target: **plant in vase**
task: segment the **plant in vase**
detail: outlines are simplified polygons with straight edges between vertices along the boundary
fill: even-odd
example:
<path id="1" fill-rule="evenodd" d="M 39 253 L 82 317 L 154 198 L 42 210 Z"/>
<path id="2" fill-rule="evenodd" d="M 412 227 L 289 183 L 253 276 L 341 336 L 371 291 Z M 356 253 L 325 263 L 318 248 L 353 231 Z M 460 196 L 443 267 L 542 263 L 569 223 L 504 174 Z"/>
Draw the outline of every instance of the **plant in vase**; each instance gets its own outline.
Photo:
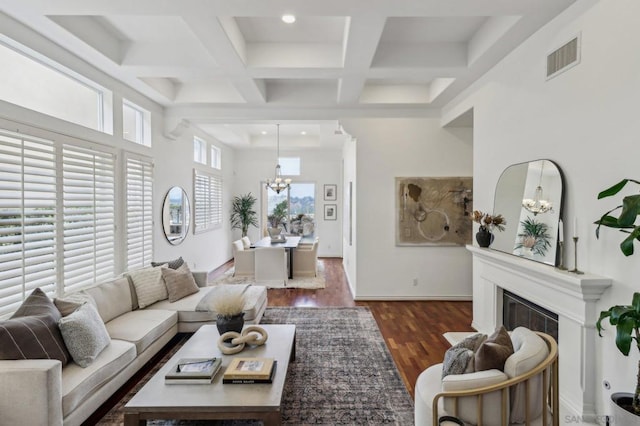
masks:
<path id="1" fill-rule="evenodd" d="M 478 232 L 476 234 L 476 239 L 480 247 L 489 247 L 489 246 L 493 240 L 493 236 L 492 232 L 494 229 L 502 232 L 505 228 L 506 221 L 501 214 L 493 215 L 476 210 L 472 213 L 472 220 L 480 225 Z"/>
<path id="2" fill-rule="evenodd" d="M 537 254 L 541 256 L 545 255 L 547 250 L 551 247 L 551 243 L 548 241 L 552 238 L 548 233 L 549 228 L 546 223 L 540 222 L 533 218 L 528 217 L 520 223 L 523 231 L 517 235 L 520 239 L 518 243 L 516 244 L 515 249 L 525 249 L 533 254 Z"/>
<path id="3" fill-rule="evenodd" d="M 220 291 L 212 303 L 212 307 L 217 316 L 216 325 L 220 334 L 221 335 L 228 331 L 232 331 L 241 332 L 244 324 L 244 308 L 245 302 L 244 295 L 234 288 L 228 288 L 224 291 Z"/>
<path id="4" fill-rule="evenodd" d="M 232 209 L 230 218 L 232 229 L 240 228 L 242 232 L 242 237 L 247 236 L 249 226 L 258 226 L 257 214 L 254 208 L 254 206 L 257 200 L 251 193 L 239 196 L 235 196 L 232 202 Z"/>
<path id="5" fill-rule="evenodd" d="M 601 312 L 597 322 L 596 327 L 600 336 L 603 329 L 601 324 L 604 319 L 608 319 L 609 323 L 616 328 L 616 346 L 623 355 L 628 356 L 633 343 L 640 353 L 640 293 L 634 292 L 631 305 L 617 305 Z M 625 256 L 634 255 L 634 240 L 640 240 L 640 225 L 635 224 L 637 218 L 640 213 L 640 193 L 623 197 L 622 204 L 606 212 L 594 223 L 598 225 L 596 229 L 596 237 L 599 238 L 601 226 L 617 229 L 627 235 L 620 245 L 620 249 Z M 640 424 L 640 361 L 639 359 L 637 372 L 635 393 L 616 392 L 611 397 L 615 404 L 631 414 L 624 413 L 620 414 L 621 418 L 628 420 L 628 424 Z M 630 182 L 640 185 L 640 181 L 629 179 L 624 179 L 613 186 L 602 191 L 598 195 L 598 199 L 609 197 L 617 194 Z M 616 217 L 610 214 L 620 209 L 620 216 Z M 617 418 L 615 424 L 621 424 Z"/>

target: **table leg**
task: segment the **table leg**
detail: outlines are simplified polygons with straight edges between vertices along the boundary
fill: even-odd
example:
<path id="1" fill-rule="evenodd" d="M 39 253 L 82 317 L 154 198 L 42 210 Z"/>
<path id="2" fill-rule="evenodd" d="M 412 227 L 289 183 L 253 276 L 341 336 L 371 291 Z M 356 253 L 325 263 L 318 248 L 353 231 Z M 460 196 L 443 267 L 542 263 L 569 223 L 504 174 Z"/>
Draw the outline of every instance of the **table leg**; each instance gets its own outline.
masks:
<path id="1" fill-rule="evenodd" d="M 289 265 L 288 278 L 291 279 L 293 278 L 293 253 L 294 249 L 293 248 L 289 248 L 289 257 L 288 262 L 289 260 Z"/>
<path id="2" fill-rule="evenodd" d="M 273 412 L 275 413 L 270 413 L 264 416 L 263 421 L 264 426 L 280 426 L 281 424 L 281 417 L 280 412 Z"/>
<path id="3" fill-rule="evenodd" d="M 125 413 L 124 416 L 124 426 L 139 426 L 146 425 L 146 420 L 142 419 L 140 419 L 138 413 Z"/>

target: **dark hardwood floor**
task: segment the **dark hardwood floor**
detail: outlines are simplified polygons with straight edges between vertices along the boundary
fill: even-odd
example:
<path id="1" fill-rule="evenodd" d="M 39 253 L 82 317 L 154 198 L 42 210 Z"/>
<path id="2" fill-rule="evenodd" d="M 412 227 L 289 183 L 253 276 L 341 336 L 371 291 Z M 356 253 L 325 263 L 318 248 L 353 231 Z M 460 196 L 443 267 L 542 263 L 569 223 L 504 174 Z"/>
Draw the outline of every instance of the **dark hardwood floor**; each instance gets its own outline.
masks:
<path id="1" fill-rule="evenodd" d="M 268 289 L 268 306 L 321 307 L 339 307 L 366 306 L 370 308 L 409 392 L 413 398 L 415 381 L 420 373 L 429 366 L 441 362 L 445 352 L 449 345 L 442 335 L 445 331 L 473 331 L 470 325 L 472 316 L 472 302 L 430 301 L 354 301 L 348 286 L 341 258 L 322 258 L 326 280 L 326 288 L 316 290 L 294 289 Z M 211 272 L 210 278 L 214 278 L 222 274 L 234 265 L 232 261 Z"/>

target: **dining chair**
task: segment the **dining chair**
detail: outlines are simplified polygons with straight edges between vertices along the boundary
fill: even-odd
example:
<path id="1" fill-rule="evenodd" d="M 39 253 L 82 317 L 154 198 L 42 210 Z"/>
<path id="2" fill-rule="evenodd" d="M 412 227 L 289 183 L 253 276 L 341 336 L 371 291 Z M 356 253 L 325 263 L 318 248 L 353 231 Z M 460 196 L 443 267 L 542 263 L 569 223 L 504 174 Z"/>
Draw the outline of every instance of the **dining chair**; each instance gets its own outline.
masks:
<path id="1" fill-rule="evenodd" d="M 265 285 L 272 287 L 286 287 L 288 274 L 287 267 L 287 260 L 285 248 L 281 247 L 262 247 L 255 249 L 255 276 L 256 284 Z"/>

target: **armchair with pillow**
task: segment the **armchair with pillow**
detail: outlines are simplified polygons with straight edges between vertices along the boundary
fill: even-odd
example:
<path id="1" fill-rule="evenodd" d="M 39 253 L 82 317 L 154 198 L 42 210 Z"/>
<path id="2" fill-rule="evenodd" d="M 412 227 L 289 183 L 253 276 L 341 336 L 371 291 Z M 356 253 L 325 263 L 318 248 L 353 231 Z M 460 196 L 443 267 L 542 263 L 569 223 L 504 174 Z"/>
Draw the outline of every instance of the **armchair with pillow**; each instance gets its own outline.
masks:
<path id="1" fill-rule="evenodd" d="M 443 416 L 454 416 L 468 424 L 478 424 L 481 418 L 483 426 L 489 426 L 542 423 L 544 417 L 548 420 L 544 424 L 559 424 L 558 379 L 558 361 L 557 342 L 547 334 L 534 332 L 524 327 L 517 327 L 509 336 L 504 327 L 500 327 L 488 338 L 480 334 L 473 335 L 455 345 L 446 352 L 444 362 L 430 367 L 418 377 L 415 388 L 415 425 L 435 426 Z"/>
<path id="2" fill-rule="evenodd" d="M 234 260 L 234 276 L 253 276 L 255 268 L 255 249 L 245 249 L 245 246 L 242 240 L 237 240 L 232 243 L 232 245 Z"/>

